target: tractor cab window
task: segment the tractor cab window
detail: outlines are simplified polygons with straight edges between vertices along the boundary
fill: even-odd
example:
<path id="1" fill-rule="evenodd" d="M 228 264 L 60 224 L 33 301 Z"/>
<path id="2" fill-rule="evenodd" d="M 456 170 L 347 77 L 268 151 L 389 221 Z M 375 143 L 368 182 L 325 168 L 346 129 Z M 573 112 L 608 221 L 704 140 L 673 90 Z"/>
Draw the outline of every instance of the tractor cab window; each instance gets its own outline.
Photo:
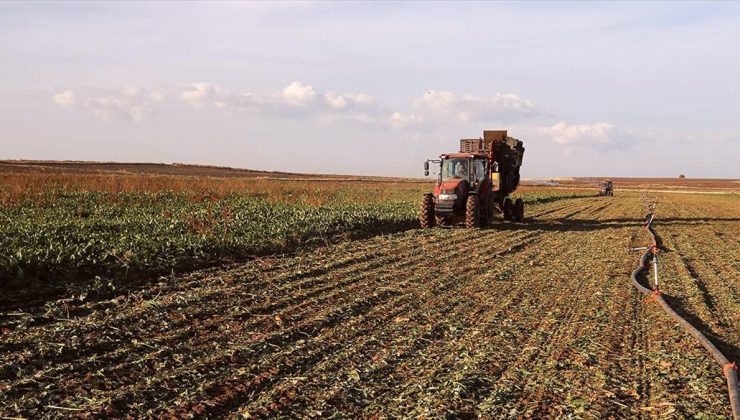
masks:
<path id="1" fill-rule="evenodd" d="M 442 179 L 467 179 L 469 174 L 468 167 L 468 159 L 445 159 L 442 163 Z"/>
<path id="2" fill-rule="evenodd" d="M 486 161 L 481 159 L 477 159 L 473 161 L 474 174 L 474 179 L 479 183 L 483 182 L 487 178 L 486 167 Z"/>

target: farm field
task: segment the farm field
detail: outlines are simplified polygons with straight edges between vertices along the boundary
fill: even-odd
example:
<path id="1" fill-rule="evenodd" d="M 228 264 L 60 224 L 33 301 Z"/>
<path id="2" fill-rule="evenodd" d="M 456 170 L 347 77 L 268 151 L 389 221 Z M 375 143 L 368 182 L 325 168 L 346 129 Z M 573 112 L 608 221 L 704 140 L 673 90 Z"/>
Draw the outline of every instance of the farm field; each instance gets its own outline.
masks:
<path id="1" fill-rule="evenodd" d="M 662 192 L 685 193 L 693 192 L 706 194 L 709 193 L 713 194 L 736 193 L 740 192 L 740 180 L 732 179 L 670 178 L 632 178 L 612 177 L 616 190 L 628 190 Z M 597 186 L 601 180 L 606 179 L 606 177 L 593 178 L 585 177 L 571 178 L 559 179 L 556 181 L 559 187 L 568 188 L 593 188 Z"/>
<path id="2" fill-rule="evenodd" d="M 656 306 L 644 301 L 628 282 L 640 256 L 628 248 L 646 244 L 640 192 L 619 192 L 613 197 L 594 197 L 541 188 L 521 191 L 528 202 L 524 224 L 497 223 L 489 229 L 403 229 L 389 234 L 343 239 L 317 247 L 299 247 L 290 252 L 164 277 L 121 292 L 72 296 L 0 314 L 0 415 L 32 417 L 57 416 L 244 416 L 385 417 L 412 416 L 557 417 L 567 415 L 594 417 L 730 417 L 727 393 L 721 371 L 702 348 Z M 676 309 L 692 320 L 733 360 L 740 360 L 740 198 L 736 195 L 660 194 L 654 227 L 662 239 L 661 270 L 662 288 Z M 401 193 L 412 204 L 418 196 L 413 189 Z"/>
<path id="3" fill-rule="evenodd" d="M 317 182 L 305 180 L 225 178 L 152 174 L 138 174 L 59 172 L 0 172 L 0 284 L 6 291 L 0 298 L 0 309 L 42 301 L 53 294 L 62 295 L 72 287 L 79 293 L 108 294 L 155 276 L 304 249 L 341 241 L 412 229 L 418 225 L 417 214 L 419 196 L 430 187 L 427 183 L 378 180 L 372 183 L 354 180 Z M 520 195 L 530 204 L 591 194 L 581 191 L 522 188 Z"/>
<path id="4" fill-rule="evenodd" d="M 46 189 L 36 192 L 25 190 L 19 194 L 0 190 L 0 247 L 0 284 L 8 282 L 17 289 L 27 289 L 31 283 L 45 286 L 73 282 L 96 275 L 107 277 L 128 278 L 143 274 L 162 274 L 225 261 L 242 259 L 324 243 L 341 235 L 356 237 L 404 230 L 413 227 L 416 209 L 409 197 L 420 194 L 418 188 L 405 189 L 389 184 L 383 187 L 355 186 L 351 183 L 315 185 L 262 181 L 250 185 L 242 191 L 216 191 L 198 187 L 181 190 L 96 191 L 63 189 Z"/>
<path id="5" fill-rule="evenodd" d="M 381 179 L 415 181 L 403 178 L 387 178 L 367 176 L 324 174 L 307 174 L 271 171 L 265 171 L 218 166 L 183 164 L 113 162 L 65 161 L 4 160 L 0 160 L 0 173 L 27 173 L 68 174 L 79 175 L 83 174 L 152 175 L 203 177 L 216 177 L 228 179 L 240 178 L 253 179 L 282 179 L 299 180 L 304 179 L 318 180 L 338 180 L 369 181 Z"/>
<path id="6" fill-rule="evenodd" d="M 311 174 L 261 171 L 226 167 L 181 164 L 56 161 L 0 160 L 0 174 L 44 174 L 53 175 L 66 174 L 77 181 L 80 175 L 88 174 L 105 175 L 161 175 L 186 177 L 216 177 L 230 179 L 271 179 L 325 181 L 354 181 L 367 182 L 390 181 L 412 183 L 418 183 L 422 180 L 415 178 L 388 178 L 367 176 Z M 609 178 L 613 180 L 617 189 L 640 190 L 653 189 L 678 192 L 740 192 L 740 179 L 666 178 L 586 177 L 565 177 L 549 179 L 522 179 L 522 184 L 531 186 L 546 184 L 560 188 L 570 188 L 598 190 L 598 185 L 602 180 Z"/>

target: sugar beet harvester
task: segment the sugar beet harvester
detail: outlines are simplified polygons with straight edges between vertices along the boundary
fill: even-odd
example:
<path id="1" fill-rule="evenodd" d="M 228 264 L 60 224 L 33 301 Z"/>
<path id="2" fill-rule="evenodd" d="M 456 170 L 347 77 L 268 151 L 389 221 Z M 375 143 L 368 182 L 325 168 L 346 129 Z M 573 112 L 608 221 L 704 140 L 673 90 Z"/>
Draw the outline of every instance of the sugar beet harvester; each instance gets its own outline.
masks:
<path id="1" fill-rule="evenodd" d="M 613 182 L 608 179 L 603 181 L 600 185 L 600 190 L 598 194 L 598 196 L 613 196 Z"/>
<path id="2" fill-rule="evenodd" d="M 423 195 L 419 213 L 419 218 L 422 229 L 439 225 L 450 225 L 464 221 L 467 228 L 484 226 L 491 223 L 496 213 L 502 212 L 505 220 L 523 221 L 524 205 L 521 197 L 514 202 L 507 196 L 517 188 L 520 178 L 519 170 L 522 163 L 524 151 L 523 142 L 507 135 L 507 130 L 485 130 L 481 139 L 460 139 L 460 153 L 441 154 L 439 160 L 427 160 L 424 164 L 425 175 L 429 175 L 429 162 L 439 164 L 439 173 L 434 192 Z"/>

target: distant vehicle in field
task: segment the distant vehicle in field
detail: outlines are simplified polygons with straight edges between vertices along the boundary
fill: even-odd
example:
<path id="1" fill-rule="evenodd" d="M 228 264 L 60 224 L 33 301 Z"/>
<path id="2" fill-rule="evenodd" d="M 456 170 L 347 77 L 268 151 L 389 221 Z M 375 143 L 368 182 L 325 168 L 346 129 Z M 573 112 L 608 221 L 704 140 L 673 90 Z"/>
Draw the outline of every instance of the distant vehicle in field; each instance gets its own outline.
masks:
<path id="1" fill-rule="evenodd" d="M 464 221 L 466 227 L 473 228 L 483 226 L 491 222 L 496 212 L 502 212 L 505 220 L 523 221 L 524 205 L 522 198 L 513 201 L 507 196 L 517 188 L 520 178 L 519 170 L 522 163 L 524 151 L 523 142 L 507 135 L 507 130 L 485 130 L 481 139 L 460 139 L 460 152 L 441 154 L 439 160 L 427 160 L 424 164 L 425 175 L 429 175 L 429 162 L 439 164 L 439 173 L 434 191 L 423 196 L 419 212 L 419 218 L 422 229 L 439 225 L 447 225 Z"/>
<path id="2" fill-rule="evenodd" d="M 603 181 L 600 185 L 600 190 L 598 195 L 601 196 L 613 196 L 613 181 L 608 179 Z"/>

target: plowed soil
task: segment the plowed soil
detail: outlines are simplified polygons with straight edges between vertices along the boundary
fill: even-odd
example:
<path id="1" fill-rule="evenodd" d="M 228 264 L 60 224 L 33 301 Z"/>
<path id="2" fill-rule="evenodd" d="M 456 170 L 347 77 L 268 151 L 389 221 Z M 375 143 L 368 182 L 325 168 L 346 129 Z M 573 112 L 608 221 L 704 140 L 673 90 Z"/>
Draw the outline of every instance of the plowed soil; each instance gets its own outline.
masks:
<path id="1" fill-rule="evenodd" d="M 0 339 L 0 415 L 33 417 L 56 416 L 265 416 L 280 415 L 330 417 L 414 416 L 557 417 L 571 414 L 592 417 L 731 416 L 722 372 L 702 348 L 653 303 L 645 302 L 628 281 L 640 255 L 628 249 L 648 242 L 640 226 L 644 215 L 639 193 L 625 193 L 612 197 L 576 198 L 529 206 L 524 224 L 503 223 L 481 230 L 434 228 L 341 243 L 297 254 L 165 278 L 138 291 L 106 299 L 84 298 L 50 303 L 33 315 L 9 312 L 0 323 L 8 325 Z M 720 345 L 730 359 L 740 360 L 740 202 L 736 196 L 703 196 L 668 194 L 661 196 L 654 225 L 666 248 L 660 259 L 661 287 L 675 306 Z"/>

